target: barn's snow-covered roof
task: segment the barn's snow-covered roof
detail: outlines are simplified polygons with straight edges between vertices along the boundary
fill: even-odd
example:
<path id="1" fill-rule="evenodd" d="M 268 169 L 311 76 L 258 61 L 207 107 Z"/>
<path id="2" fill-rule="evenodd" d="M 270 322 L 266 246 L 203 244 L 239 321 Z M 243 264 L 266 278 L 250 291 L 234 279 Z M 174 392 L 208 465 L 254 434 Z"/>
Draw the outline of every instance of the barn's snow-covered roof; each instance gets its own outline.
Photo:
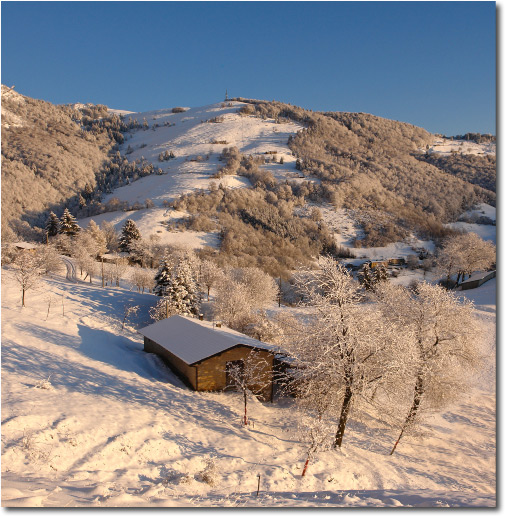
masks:
<path id="1" fill-rule="evenodd" d="M 150 339 L 163 347 L 188 364 L 193 364 L 240 344 L 251 347 L 264 349 L 274 353 L 278 351 L 278 346 L 267 344 L 225 327 L 218 328 L 211 322 L 180 315 L 174 315 L 139 330 L 140 334 Z"/>
<path id="2" fill-rule="evenodd" d="M 471 277 L 461 283 L 461 285 L 470 283 L 484 279 L 489 276 L 490 277 L 493 275 L 494 271 L 484 271 L 486 272 L 481 272 L 473 273 Z"/>

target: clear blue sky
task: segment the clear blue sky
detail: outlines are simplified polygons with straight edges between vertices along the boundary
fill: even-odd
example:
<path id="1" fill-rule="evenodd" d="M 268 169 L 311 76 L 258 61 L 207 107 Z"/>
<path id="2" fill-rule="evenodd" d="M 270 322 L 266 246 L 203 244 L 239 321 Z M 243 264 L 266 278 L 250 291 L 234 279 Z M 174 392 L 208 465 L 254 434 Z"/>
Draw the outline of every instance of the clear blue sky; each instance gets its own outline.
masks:
<path id="1" fill-rule="evenodd" d="M 143 111 L 179 105 L 199 106 L 223 100 L 226 88 L 230 95 L 283 101 L 315 110 L 338 111 L 361 111 L 418 125 L 431 131 L 451 135 L 470 131 L 495 133 L 496 115 L 496 6 L 493 2 L 130 2 L 1 2 L 1 81 L 23 94 L 55 103 L 88 102 L 105 104 L 114 108 Z"/>

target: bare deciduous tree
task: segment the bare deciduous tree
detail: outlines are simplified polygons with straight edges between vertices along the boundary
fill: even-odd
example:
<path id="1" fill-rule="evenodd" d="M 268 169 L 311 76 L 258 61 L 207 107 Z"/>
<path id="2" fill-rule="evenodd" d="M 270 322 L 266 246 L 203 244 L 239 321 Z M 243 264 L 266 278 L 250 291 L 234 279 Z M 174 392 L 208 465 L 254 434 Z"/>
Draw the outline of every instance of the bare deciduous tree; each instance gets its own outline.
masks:
<path id="1" fill-rule="evenodd" d="M 307 305 L 314 308 L 305 322 L 293 328 L 293 333 L 287 336 L 285 345 L 297 364 L 301 375 L 296 395 L 306 399 L 308 404 L 317 402 L 320 407 L 326 407 L 324 412 L 334 414 L 339 421 L 333 444 L 334 447 L 341 447 L 345 429 L 352 410 L 358 411 L 371 400 L 378 388 L 394 384 L 393 380 L 398 370 L 395 357 L 402 353 L 402 348 L 406 345 L 401 328 L 381 315 L 374 306 L 361 303 L 362 295 L 359 285 L 345 268 L 330 258 L 324 258 L 319 260 L 319 270 L 298 273 L 299 286 Z"/>
<path id="2" fill-rule="evenodd" d="M 226 374 L 230 381 L 228 388 L 235 388 L 240 391 L 243 397 L 244 405 L 244 416 L 243 421 L 244 425 L 248 426 L 247 400 L 250 393 L 257 395 L 261 395 L 264 390 L 272 383 L 271 370 L 266 360 L 262 357 L 261 353 L 255 350 L 251 350 L 249 354 L 242 360 L 228 362 L 226 368 Z"/>
<path id="3" fill-rule="evenodd" d="M 40 278 L 43 272 L 40 266 L 40 263 L 35 254 L 26 250 L 24 250 L 19 253 L 14 262 L 14 277 L 20 286 L 22 293 L 22 307 L 25 307 L 25 292 L 34 288 L 40 283 Z"/>
<path id="4" fill-rule="evenodd" d="M 391 452 L 393 454 L 401 438 L 415 428 L 422 414 L 445 407 L 468 388 L 468 379 L 479 363 L 476 342 L 479 337 L 479 326 L 473 312 L 473 305 L 467 301 L 462 301 L 452 293 L 439 286 L 435 286 L 424 282 L 418 284 L 414 292 L 401 287 L 384 285 L 379 295 L 383 312 L 388 318 L 396 320 L 410 334 L 411 352 L 403 357 L 402 371 L 403 381 L 399 383 L 395 402 L 397 410 L 403 410 L 403 419 L 400 425 L 400 434 Z"/>

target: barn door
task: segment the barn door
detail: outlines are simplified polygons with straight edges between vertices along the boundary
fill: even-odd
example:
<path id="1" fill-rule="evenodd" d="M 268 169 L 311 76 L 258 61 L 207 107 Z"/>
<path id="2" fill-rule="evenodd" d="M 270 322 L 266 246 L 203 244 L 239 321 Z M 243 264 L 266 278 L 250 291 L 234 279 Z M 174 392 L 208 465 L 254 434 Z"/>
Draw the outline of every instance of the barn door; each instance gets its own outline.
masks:
<path id="1" fill-rule="evenodd" d="M 243 377 L 244 371 L 244 360 L 236 360 L 234 361 L 226 361 L 226 388 L 231 388 L 236 386 L 236 382 L 230 373 L 230 368 L 238 369 L 241 377 Z"/>

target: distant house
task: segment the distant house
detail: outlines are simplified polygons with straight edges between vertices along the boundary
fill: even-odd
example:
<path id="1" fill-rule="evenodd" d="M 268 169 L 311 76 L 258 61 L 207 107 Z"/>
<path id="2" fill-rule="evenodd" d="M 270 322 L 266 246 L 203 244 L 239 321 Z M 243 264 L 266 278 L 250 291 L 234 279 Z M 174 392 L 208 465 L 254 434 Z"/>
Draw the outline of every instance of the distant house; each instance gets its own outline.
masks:
<path id="1" fill-rule="evenodd" d="M 392 259 L 388 259 L 388 266 L 403 266 L 407 263 L 406 262 L 404 258 L 390 258 Z"/>
<path id="2" fill-rule="evenodd" d="M 382 266 L 387 267 L 388 265 L 388 261 L 386 260 L 382 260 L 384 261 L 371 261 L 369 264 L 370 268 L 374 269 L 375 268 Z"/>
<path id="3" fill-rule="evenodd" d="M 472 275 L 472 277 L 464 281 L 460 285 L 462 290 L 472 289 L 480 286 L 484 283 L 496 276 L 496 272 L 494 269 L 493 271 L 489 271 L 476 273 Z"/>
<path id="4" fill-rule="evenodd" d="M 117 253 L 110 253 L 104 254 L 100 257 L 104 263 L 108 263 L 115 264 L 118 260 L 122 258 L 126 258 L 130 264 L 132 263 L 132 259 L 130 254 L 126 252 L 119 252 Z"/>
<path id="5" fill-rule="evenodd" d="M 261 384 L 249 386 L 250 390 L 265 400 L 272 400 L 273 394 L 274 373 L 277 346 L 267 344 L 227 328 L 221 327 L 211 322 L 180 315 L 175 315 L 139 330 L 140 334 L 144 336 L 144 351 L 158 355 L 188 386 L 197 391 L 214 391 L 234 388 L 233 381 L 227 371 L 231 365 L 243 364 L 251 350 L 255 350 L 259 359 L 265 365 L 261 375 Z"/>
<path id="6" fill-rule="evenodd" d="M 35 252 L 37 248 L 37 245 L 27 242 L 18 242 L 10 245 L 16 249 L 16 250 L 21 251 L 26 251 Z"/>

